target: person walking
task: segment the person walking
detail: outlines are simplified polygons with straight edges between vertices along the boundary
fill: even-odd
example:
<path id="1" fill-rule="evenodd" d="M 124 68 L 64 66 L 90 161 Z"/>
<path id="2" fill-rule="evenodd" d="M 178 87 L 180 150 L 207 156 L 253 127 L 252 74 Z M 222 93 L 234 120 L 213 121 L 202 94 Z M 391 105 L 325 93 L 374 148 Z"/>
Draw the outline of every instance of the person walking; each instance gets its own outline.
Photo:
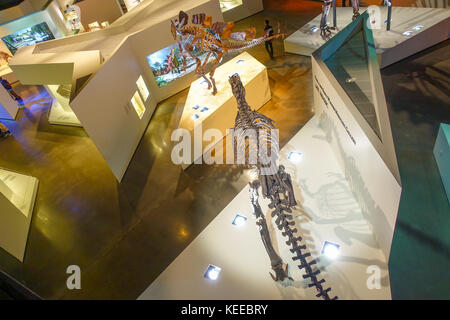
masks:
<path id="1" fill-rule="evenodd" d="M 269 20 L 265 20 L 265 29 L 264 27 L 265 35 L 268 37 L 275 35 L 272 27 L 270 24 Z M 273 53 L 273 46 L 272 41 L 273 41 L 272 39 L 270 40 L 265 41 L 265 47 L 271 59 L 273 59 L 274 58 Z"/>
<path id="2" fill-rule="evenodd" d="M 10 130 L 4 125 L 0 122 L 0 138 L 5 137 L 11 136 L 12 134 Z"/>
<path id="3" fill-rule="evenodd" d="M 23 99 L 20 96 L 15 93 L 11 85 L 7 80 L 0 77 L 0 82 L 3 86 L 9 93 L 13 99 L 17 101 L 21 101 Z"/>

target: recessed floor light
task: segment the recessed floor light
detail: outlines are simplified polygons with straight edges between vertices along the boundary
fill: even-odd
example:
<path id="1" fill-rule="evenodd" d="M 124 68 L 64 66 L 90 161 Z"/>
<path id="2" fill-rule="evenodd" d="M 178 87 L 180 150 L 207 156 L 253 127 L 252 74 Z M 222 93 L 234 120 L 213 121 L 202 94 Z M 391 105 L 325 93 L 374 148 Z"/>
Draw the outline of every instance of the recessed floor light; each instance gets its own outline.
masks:
<path id="1" fill-rule="evenodd" d="M 207 269 L 204 275 L 204 277 L 208 279 L 213 281 L 217 280 L 220 274 L 221 270 L 221 268 L 210 264 Z"/>
<path id="2" fill-rule="evenodd" d="M 234 219 L 232 223 L 235 226 L 239 228 L 245 225 L 247 220 L 247 217 L 243 216 L 244 215 L 237 214 Z"/>
<path id="3" fill-rule="evenodd" d="M 327 258 L 335 260 L 339 254 L 340 246 L 338 244 L 327 241 L 326 240 L 322 248 L 322 254 L 326 256 Z"/>
<path id="4" fill-rule="evenodd" d="M 301 152 L 293 151 L 294 152 L 290 152 L 288 156 L 288 160 L 290 160 L 290 161 L 295 163 L 299 162 L 302 158 L 303 156 Z"/>

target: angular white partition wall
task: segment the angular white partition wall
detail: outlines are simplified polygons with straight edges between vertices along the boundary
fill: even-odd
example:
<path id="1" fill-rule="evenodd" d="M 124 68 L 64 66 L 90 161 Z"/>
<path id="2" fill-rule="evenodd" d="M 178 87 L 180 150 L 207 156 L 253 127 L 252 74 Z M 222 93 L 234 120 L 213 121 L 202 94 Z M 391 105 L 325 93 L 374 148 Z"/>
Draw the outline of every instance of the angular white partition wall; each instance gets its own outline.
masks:
<path id="1" fill-rule="evenodd" d="M 49 119 L 49 123 L 78 125 L 77 119 L 89 135 L 117 179 L 121 181 L 158 102 L 188 87 L 196 77 L 194 73 L 188 74 L 164 86 L 159 86 L 146 57 L 176 43 L 170 31 L 170 20 L 177 18 L 180 10 L 184 10 L 190 15 L 197 13 L 206 13 L 212 16 L 213 21 L 224 21 L 218 1 L 208 0 L 155 0 L 144 2 L 114 22 L 107 28 L 94 32 L 90 32 L 20 48 L 10 63 L 11 68 L 23 84 L 46 84 L 55 99 Z M 149 95 L 143 93 L 139 88 L 144 86 Z M 69 101 L 66 91 L 70 88 Z"/>
<path id="2" fill-rule="evenodd" d="M 19 260 L 23 261 L 31 221 L 38 188 L 38 180 L 35 178 L 6 170 L 0 169 L 0 247 L 5 250 Z"/>
<path id="3" fill-rule="evenodd" d="M 370 222 L 376 237 L 386 257 L 389 257 L 401 192 L 401 186 L 391 129 L 372 32 L 366 26 L 369 15 L 365 13 L 330 40 L 312 55 L 315 111 L 341 165 L 366 218 Z"/>

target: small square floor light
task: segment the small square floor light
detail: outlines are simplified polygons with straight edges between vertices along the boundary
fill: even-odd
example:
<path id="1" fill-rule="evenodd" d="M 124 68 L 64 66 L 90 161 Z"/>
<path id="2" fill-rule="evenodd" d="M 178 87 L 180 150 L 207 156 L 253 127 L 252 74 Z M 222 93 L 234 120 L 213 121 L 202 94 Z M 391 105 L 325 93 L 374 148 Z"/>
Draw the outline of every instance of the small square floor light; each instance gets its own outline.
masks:
<path id="1" fill-rule="evenodd" d="M 302 153 L 300 152 L 292 151 L 294 152 L 290 152 L 288 156 L 288 160 L 290 160 L 290 161 L 295 163 L 299 162 L 302 158 Z"/>
<path id="2" fill-rule="evenodd" d="M 190 119 L 195 120 L 199 118 L 199 115 L 197 114 L 195 114 L 190 117 L 192 118 Z"/>
<path id="3" fill-rule="evenodd" d="M 312 31 L 313 33 L 318 31 L 320 29 L 316 26 L 315 26 L 310 29 L 311 33 Z"/>
<path id="4" fill-rule="evenodd" d="M 207 107 L 203 107 L 201 110 L 201 112 L 205 112 L 209 110 L 209 108 Z"/>
<path id="5" fill-rule="evenodd" d="M 221 268 L 210 264 L 207 269 L 204 275 L 204 277 L 208 279 L 213 281 L 217 280 L 220 274 L 221 270 Z"/>
<path id="6" fill-rule="evenodd" d="M 327 241 L 326 240 L 322 248 L 322 254 L 326 256 L 327 258 L 335 260 L 339 254 L 340 246 L 338 244 Z"/>
<path id="7" fill-rule="evenodd" d="M 198 105 L 196 105 L 192 107 L 194 108 L 192 109 L 196 110 L 200 108 L 200 106 Z"/>
<path id="8" fill-rule="evenodd" d="M 245 61 L 246 60 L 239 59 L 236 63 L 239 65 L 243 64 Z"/>
<path id="9" fill-rule="evenodd" d="M 238 214 L 237 214 L 234 219 L 232 223 L 234 226 L 238 228 L 241 227 L 246 224 L 247 219 L 248 218 L 242 215 Z"/>
<path id="10" fill-rule="evenodd" d="M 422 25 L 418 25 L 412 28 L 414 31 L 417 31 L 423 28 L 423 26 Z"/>
<path id="11" fill-rule="evenodd" d="M 407 31 L 402 34 L 405 36 L 409 36 L 414 32 L 410 31 Z"/>

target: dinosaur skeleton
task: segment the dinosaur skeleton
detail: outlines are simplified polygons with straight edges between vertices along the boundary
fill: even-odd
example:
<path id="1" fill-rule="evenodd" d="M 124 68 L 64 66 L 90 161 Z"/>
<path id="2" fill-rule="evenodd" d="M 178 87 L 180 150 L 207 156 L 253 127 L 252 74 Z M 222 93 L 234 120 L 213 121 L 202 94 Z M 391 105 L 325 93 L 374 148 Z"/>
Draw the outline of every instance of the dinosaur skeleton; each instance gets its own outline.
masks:
<path id="1" fill-rule="evenodd" d="M 196 73 L 202 76 L 208 84 L 208 90 L 212 88 L 212 93 L 214 96 L 217 92 L 214 76 L 215 71 L 225 54 L 241 51 L 258 45 L 264 42 L 284 36 L 284 34 L 278 33 L 272 36 L 266 34 L 256 39 L 256 28 L 250 28 L 242 32 L 232 32 L 234 27 L 234 23 L 217 22 L 213 24 L 211 17 L 204 14 L 197 14 L 193 15 L 192 23 L 197 26 L 187 25 L 189 17 L 185 12 L 180 11 L 178 20 L 171 21 L 171 31 L 175 40 L 179 38 L 178 43 L 180 50 L 180 54 L 184 57 L 183 69 L 186 70 L 186 57 L 189 56 L 196 60 Z M 209 75 L 209 80 L 205 74 L 205 68 L 211 56 L 216 57 Z M 207 53 L 206 57 L 203 62 L 198 57 L 194 55 L 194 49 Z"/>
<path id="2" fill-rule="evenodd" d="M 338 298 L 329 296 L 330 288 L 324 289 L 324 279 L 319 280 L 318 276 L 321 270 L 312 268 L 318 262 L 314 259 L 307 261 L 311 254 L 306 251 L 306 245 L 301 245 L 302 237 L 298 235 L 298 231 L 295 226 L 292 210 L 297 204 L 294 193 L 291 177 L 285 170 L 284 165 L 277 166 L 278 152 L 278 134 L 275 129 L 273 120 L 250 108 L 245 99 L 245 89 L 238 74 L 234 74 L 229 79 L 233 94 L 237 101 L 238 108 L 233 135 L 234 152 L 238 159 L 238 164 L 240 158 L 245 160 L 244 164 L 256 171 L 259 177 L 249 183 L 251 203 L 253 208 L 262 241 L 269 256 L 272 268 L 276 275 L 270 274 L 274 281 L 281 281 L 288 279 L 293 280 L 288 274 L 288 265 L 284 266 L 283 260 L 277 253 L 272 243 L 267 223 L 259 203 L 259 189 L 261 188 L 262 196 L 270 200 L 269 209 L 272 209 L 271 218 L 275 218 L 277 227 L 287 239 L 286 244 L 291 247 L 290 251 L 295 255 L 291 259 L 299 261 L 298 268 L 305 269 L 304 279 L 310 279 L 309 287 L 315 287 L 318 292 L 316 296 L 328 300 Z M 251 153 L 255 154 L 256 147 L 257 159 L 251 159 Z"/>

